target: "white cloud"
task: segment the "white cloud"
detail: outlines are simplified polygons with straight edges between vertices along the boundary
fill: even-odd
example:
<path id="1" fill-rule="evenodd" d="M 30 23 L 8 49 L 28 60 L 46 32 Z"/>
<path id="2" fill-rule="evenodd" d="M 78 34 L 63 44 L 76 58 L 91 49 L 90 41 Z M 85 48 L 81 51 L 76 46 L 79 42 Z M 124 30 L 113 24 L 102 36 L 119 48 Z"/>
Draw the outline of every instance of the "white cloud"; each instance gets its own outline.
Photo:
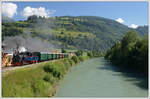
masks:
<path id="1" fill-rule="evenodd" d="M 128 27 L 135 29 L 139 26 L 138 25 L 132 24 Z"/>
<path id="2" fill-rule="evenodd" d="M 50 10 L 52 11 L 48 10 L 47 11 L 44 7 L 34 8 L 33 8 L 29 6 L 28 6 L 24 8 L 22 14 L 26 19 L 28 17 L 34 15 L 45 17 L 48 17 L 54 13 L 56 11 L 54 10 Z"/>
<path id="3" fill-rule="evenodd" d="M 12 18 L 14 15 L 15 14 L 17 14 L 17 5 L 13 3 L 2 3 L 2 14 L 8 17 Z"/>
<path id="4" fill-rule="evenodd" d="M 119 18 L 115 20 L 118 21 L 116 22 L 122 23 L 125 21 L 121 18 Z"/>

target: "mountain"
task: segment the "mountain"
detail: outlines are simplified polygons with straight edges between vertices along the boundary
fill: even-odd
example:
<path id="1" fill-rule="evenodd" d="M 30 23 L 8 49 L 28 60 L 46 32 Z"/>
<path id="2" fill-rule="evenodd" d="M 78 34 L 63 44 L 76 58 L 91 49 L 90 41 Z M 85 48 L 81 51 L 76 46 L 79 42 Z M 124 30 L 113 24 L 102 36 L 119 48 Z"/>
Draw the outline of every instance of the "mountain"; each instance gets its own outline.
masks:
<path id="1" fill-rule="evenodd" d="M 143 37 L 144 35 L 148 35 L 148 26 L 139 26 L 139 27 L 135 29 L 138 34 Z"/>
<path id="2" fill-rule="evenodd" d="M 30 16 L 27 20 L 23 21 L 19 21 L 12 23 L 3 23 L 2 34 L 3 40 L 7 36 L 13 36 L 18 35 L 25 37 L 25 31 L 30 29 L 30 35 L 33 37 L 37 37 L 43 40 L 47 40 L 48 42 L 61 48 L 74 49 L 94 50 L 100 50 L 104 51 L 109 48 L 116 42 L 119 40 L 121 40 L 125 33 L 132 29 L 127 26 L 119 23 L 114 20 L 101 17 L 91 16 L 75 16 L 77 17 L 69 16 L 55 17 L 45 18 L 34 16 Z M 148 34 L 148 26 L 143 26 L 145 27 L 140 27 L 136 29 L 135 29 L 141 37 L 145 34 Z M 13 35 L 12 35 L 12 31 L 13 31 Z"/>

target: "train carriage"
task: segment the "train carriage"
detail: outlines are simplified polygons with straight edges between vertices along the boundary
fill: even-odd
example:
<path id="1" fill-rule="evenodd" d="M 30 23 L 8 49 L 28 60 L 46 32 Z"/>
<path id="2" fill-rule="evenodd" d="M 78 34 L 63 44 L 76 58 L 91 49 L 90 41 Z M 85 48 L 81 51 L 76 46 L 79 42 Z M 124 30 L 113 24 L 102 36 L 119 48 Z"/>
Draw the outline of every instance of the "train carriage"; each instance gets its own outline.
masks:
<path id="1" fill-rule="evenodd" d="M 67 53 L 63 53 L 63 58 L 68 58 L 69 56 L 69 54 Z"/>
<path id="2" fill-rule="evenodd" d="M 45 52 L 41 52 L 40 55 L 41 53 L 40 58 L 41 59 L 39 60 L 44 61 L 48 60 L 48 54 Z"/>
<path id="3" fill-rule="evenodd" d="M 48 54 L 48 60 L 52 60 L 53 58 L 53 54 L 49 53 Z"/>
<path id="4" fill-rule="evenodd" d="M 39 61 L 44 61 L 48 60 L 48 53 L 44 52 L 33 52 L 34 57 L 35 56 L 38 56 L 39 57 L 38 61 L 41 62 Z"/>
<path id="5" fill-rule="evenodd" d="M 56 59 L 59 59 L 59 54 L 56 54 Z"/>
<path id="6" fill-rule="evenodd" d="M 63 54 L 59 54 L 59 59 L 62 59 L 63 58 Z"/>
<path id="7" fill-rule="evenodd" d="M 56 59 L 56 54 L 52 54 L 52 59 Z"/>

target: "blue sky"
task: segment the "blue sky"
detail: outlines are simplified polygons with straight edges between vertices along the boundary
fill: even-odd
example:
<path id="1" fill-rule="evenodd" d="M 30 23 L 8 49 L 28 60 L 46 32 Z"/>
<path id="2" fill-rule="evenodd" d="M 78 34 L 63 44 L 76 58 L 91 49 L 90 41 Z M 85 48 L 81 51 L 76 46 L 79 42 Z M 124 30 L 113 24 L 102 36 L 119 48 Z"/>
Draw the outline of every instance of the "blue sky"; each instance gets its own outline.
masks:
<path id="1" fill-rule="evenodd" d="M 51 16 L 87 16 L 99 16 L 116 20 L 116 19 L 121 18 L 119 19 L 124 20 L 120 23 L 130 26 L 129 25 L 133 24 L 138 25 L 147 25 L 148 23 L 148 2 L 12 2 L 10 3 L 16 4 L 17 8 L 16 10 L 17 14 L 16 13 L 12 16 L 10 17 L 16 20 L 24 20 L 25 18 L 23 15 L 23 10 L 28 6 L 31 8 L 37 8 L 41 7 L 45 9 L 46 10 L 53 11 L 53 15 L 52 13 Z M 8 13 L 7 11 L 6 16 Z M 5 3 L 7 3 L 6 1 Z M 4 9 L 3 7 L 2 9 Z"/>

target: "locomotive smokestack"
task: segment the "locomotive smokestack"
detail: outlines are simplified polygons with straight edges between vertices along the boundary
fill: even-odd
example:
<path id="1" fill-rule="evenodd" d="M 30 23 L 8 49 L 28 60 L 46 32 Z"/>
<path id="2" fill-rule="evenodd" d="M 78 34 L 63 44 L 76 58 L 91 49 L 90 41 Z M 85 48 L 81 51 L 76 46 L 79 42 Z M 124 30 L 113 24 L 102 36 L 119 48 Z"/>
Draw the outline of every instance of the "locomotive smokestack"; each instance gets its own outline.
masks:
<path id="1" fill-rule="evenodd" d="M 25 47 L 21 46 L 23 47 L 19 47 L 19 53 L 27 51 Z"/>

